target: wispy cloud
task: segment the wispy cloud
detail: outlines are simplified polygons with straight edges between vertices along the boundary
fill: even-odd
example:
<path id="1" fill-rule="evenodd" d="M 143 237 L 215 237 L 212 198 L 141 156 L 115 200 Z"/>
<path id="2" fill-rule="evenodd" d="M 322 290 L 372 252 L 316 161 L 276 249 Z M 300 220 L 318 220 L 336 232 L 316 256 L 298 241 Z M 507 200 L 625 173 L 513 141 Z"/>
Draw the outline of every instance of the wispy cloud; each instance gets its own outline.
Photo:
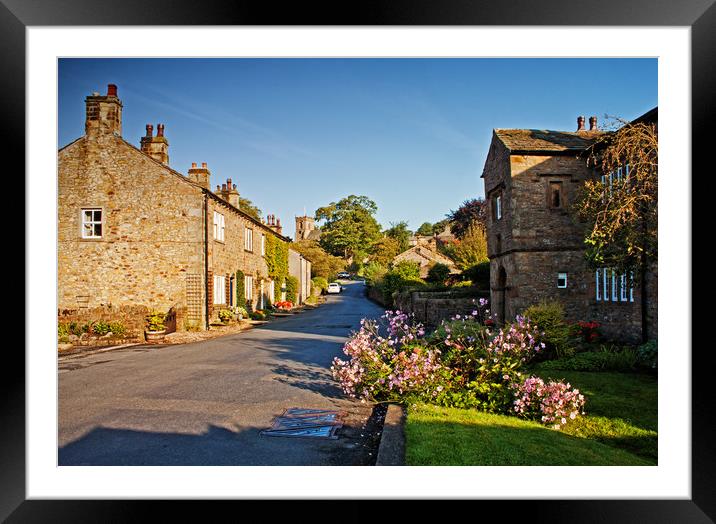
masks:
<path id="1" fill-rule="evenodd" d="M 166 109 L 176 114 L 214 128 L 228 134 L 233 137 L 237 145 L 246 147 L 262 153 L 281 158 L 289 158 L 296 155 L 312 158 L 319 158 L 318 154 L 288 139 L 272 129 L 254 122 L 223 107 L 213 104 L 200 103 L 187 99 L 174 96 L 168 96 L 158 88 L 144 85 L 143 92 L 150 91 L 157 97 L 149 97 L 130 88 L 126 90 L 134 97 L 142 100 L 149 104 Z"/>

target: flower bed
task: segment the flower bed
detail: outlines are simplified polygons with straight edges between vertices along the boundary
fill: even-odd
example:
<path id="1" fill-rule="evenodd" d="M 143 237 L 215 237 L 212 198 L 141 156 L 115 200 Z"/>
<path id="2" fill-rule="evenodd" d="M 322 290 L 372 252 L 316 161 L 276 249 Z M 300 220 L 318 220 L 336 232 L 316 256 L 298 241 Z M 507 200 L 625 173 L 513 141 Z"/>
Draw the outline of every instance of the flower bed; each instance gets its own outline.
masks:
<path id="1" fill-rule="evenodd" d="M 334 358 L 332 372 L 346 394 L 364 401 L 423 402 L 453 407 L 476 408 L 488 412 L 516 415 L 537 420 L 552 426 L 561 426 L 562 419 L 583 414 L 584 397 L 569 384 L 556 382 L 541 385 L 536 377 L 524 377 L 522 368 L 544 349 L 544 343 L 539 342 L 540 332 L 527 318 L 518 317 L 514 323 L 499 329 L 487 326 L 485 321 L 490 320 L 487 301 L 482 299 L 470 315 L 458 315 L 443 323 L 429 336 L 422 324 L 413 322 L 410 316 L 400 311 L 386 311 L 379 321 L 362 319 L 360 330 L 352 335 L 343 348 L 349 360 Z"/>

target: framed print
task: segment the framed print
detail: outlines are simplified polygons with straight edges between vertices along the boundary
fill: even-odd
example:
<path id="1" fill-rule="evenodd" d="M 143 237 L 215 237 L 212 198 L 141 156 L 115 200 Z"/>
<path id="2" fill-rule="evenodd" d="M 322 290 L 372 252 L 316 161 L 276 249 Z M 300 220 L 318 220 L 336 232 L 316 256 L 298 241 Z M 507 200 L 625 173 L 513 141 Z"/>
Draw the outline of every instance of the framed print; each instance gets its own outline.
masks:
<path id="1" fill-rule="evenodd" d="M 187 2 L 95 4 L 78 0 L 59 7 L 49 1 L 2 0 L 6 157 L 25 178 L 25 358 L 8 350 L 4 401 L 0 514 L 10 521 L 130 519 L 157 499 L 231 500 L 272 499 L 344 500 L 357 511 L 371 499 L 478 501 L 523 517 L 576 521 L 712 522 L 716 516 L 708 351 L 694 351 L 692 327 L 701 317 L 691 296 L 691 169 L 704 173 L 713 110 L 716 9 L 709 1 L 689 1 L 676 6 L 610 2 L 587 6 L 566 2 L 495 4 L 410 2 L 361 5 L 350 19 L 312 6 L 273 12 L 254 3 L 209 2 L 200 8 Z M 392 330 L 420 299 L 426 326 L 449 326 L 461 295 L 482 278 L 489 311 L 483 315 L 473 298 L 467 315 L 489 331 L 491 349 L 504 336 L 534 341 L 520 314 L 548 294 L 566 305 L 568 324 L 579 327 L 580 344 L 624 336 L 635 360 L 650 350 L 641 343 L 662 338 L 659 372 L 622 390 L 623 376 L 587 380 L 586 389 L 654 399 L 642 427 L 598 413 L 582 431 L 614 432 L 587 450 L 573 444 L 590 439 L 577 431 L 539 462 L 483 459 L 463 467 L 408 450 L 408 466 L 375 469 L 385 439 L 396 437 L 404 466 L 406 419 L 393 397 L 358 388 L 361 367 L 333 355 L 351 333 L 365 328 L 385 310 Z M 568 132 L 551 132 L 559 118 L 546 110 L 601 96 L 613 90 L 616 108 L 641 104 L 621 125 L 655 124 L 663 150 L 656 162 L 664 174 L 658 208 L 661 284 L 649 289 L 616 254 L 595 269 L 570 259 L 572 231 L 566 209 L 582 198 L 574 187 L 593 173 L 576 174 L 572 157 L 588 150 L 598 158 L 602 116 L 576 113 Z M 583 410 L 568 368 L 557 368 L 547 385 L 537 377 L 509 377 L 509 408 L 526 417 L 534 385 L 560 391 L 558 415 L 544 410 L 514 430 L 528 447 L 542 443 L 538 417 L 556 433 Z M 484 242 L 483 275 L 458 252 L 474 229 L 460 230 L 460 212 L 482 214 Z M 603 170 L 598 202 L 639 181 L 636 160 Z M 338 224 L 346 208 L 376 215 L 374 236 L 350 240 Z M 411 182 L 400 178 L 401 158 L 420 157 L 431 150 L 454 178 L 411 164 Z M 235 375 L 225 341 L 243 329 L 249 374 Z M 369 271 L 393 272 L 416 264 L 416 275 L 395 275 L 422 287 L 377 288 Z M 421 89 L 453 93 L 445 98 L 455 125 L 423 97 Z M 72 361 L 54 356 L 58 340 L 69 348 L 95 345 Z M 205 346 L 211 358 L 175 348 L 202 345 L 212 331 L 225 337 Z M 433 438 L 449 440 L 475 421 L 436 431 Z M 391 153 L 362 153 L 380 138 L 393 145 Z M 354 86 L 350 105 L 338 100 L 342 82 Z M 396 347 L 425 335 L 406 327 Z M 428 292 L 446 293 L 448 302 L 430 306 Z M 474 163 L 468 169 L 450 156 L 459 149 Z M 315 268 L 334 259 L 343 261 L 323 276 Z M 371 202 L 371 183 L 391 187 Z M 474 90 L 486 119 L 467 104 Z M 283 400 L 267 384 L 293 388 Z M 247 111 L 235 113 L 231 100 L 245 99 Z M 545 260 L 531 238 L 556 254 Z M 403 201 L 397 214 L 374 211 Z M 101 350 L 109 338 L 125 353 Z M 444 352 L 455 342 L 446 331 L 440 346 Z M 522 172 L 529 196 L 511 178 Z M 437 211 L 423 219 L 417 211 L 432 204 Z M 397 370 L 384 379 L 402 389 Z M 233 429 L 219 423 L 229 412 L 236 424 Z M 421 432 L 437 414 L 425 410 Z M 371 122 L 364 117 L 378 107 L 382 117 Z M 345 449 L 322 459 L 337 441 Z M 364 305 L 347 307 L 360 292 Z M 566 360 L 584 349 L 559 352 Z M 557 355 L 562 345 L 541 345 Z M 331 318 L 331 305 L 347 309 Z M 247 83 L 246 71 L 263 82 Z M 444 399 L 441 384 L 430 393 Z M 241 74 L 221 76 L 228 66 Z M 414 402 L 407 415 L 418 421 Z"/>

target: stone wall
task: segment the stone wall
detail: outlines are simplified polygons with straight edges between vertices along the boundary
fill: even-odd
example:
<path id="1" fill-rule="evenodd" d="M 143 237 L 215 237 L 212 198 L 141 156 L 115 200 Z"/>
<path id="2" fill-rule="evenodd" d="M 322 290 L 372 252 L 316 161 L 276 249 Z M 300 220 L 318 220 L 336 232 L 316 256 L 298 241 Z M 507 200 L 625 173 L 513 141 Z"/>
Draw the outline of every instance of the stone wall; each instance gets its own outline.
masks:
<path id="1" fill-rule="evenodd" d="M 192 184 L 179 181 L 180 175 L 148 157 L 119 137 L 111 134 L 81 138 L 58 152 L 58 307 L 60 311 L 129 305 L 165 311 L 176 308 L 180 320 L 186 310 L 187 279 L 203 277 L 203 214 L 201 189 Z M 84 207 L 102 209 L 102 237 L 98 239 L 83 239 L 81 232 L 81 214 Z"/>
<path id="2" fill-rule="evenodd" d="M 250 304 L 250 308 L 257 309 L 259 305 L 261 284 L 264 280 L 264 303 L 273 302 L 273 296 L 269 297 L 270 283 L 266 261 L 261 251 L 261 235 L 275 235 L 270 229 L 250 219 L 222 200 L 210 197 L 208 201 L 208 229 L 209 293 L 208 292 L 210 320 L 217 320 L 218 311 L 229 306 L 244 305 L 236 303 L 235 282 L 232 290 L 231 279 L 235 279 L 236 273 L 239 269 L 247 276 L 253 276 L 253 299 Z M 225 289 L 226 304 L 213 304 L 213 278 L 216 274 L 225 276 Z M 214 238 L 213 227 L 214 211 L 223 215 L 225 224 L 223 241 Z M 253 246 L 250 251 L 245 248 L 246 227 L 252 230 Z M 276 286 L 282 285 L 277 282 Z"/>
<path id="3" fill-rule="evenodd" d="M 145 326 L 145 318 L 150 310 L 144 306 L 123 305 L 119 306 L 102 306 L 90 308 L 82 307 L 70 309 L 58 309 L 58 323 L 66 323 L 75 322 L 82 325 L 94 321 L 102 321 L 106 322 L 119 321 L 124 325 L 127 330 L 127 338 L 142 337 Z"/>
<path id="4" fill-rule="evenodd" d="M 427 292 L 414 291 L 398 293 L 395 297 L 395 309 L 414 315 L 415 320 L 431 328 L 437 327 L 441 322 L 457 315 L 470 315 L 476 308 L 476 304 L 481 297 L 462 297 L 452 292 Z M 488 298 L 488 294 L 484 293 L 481 298 Z"/>

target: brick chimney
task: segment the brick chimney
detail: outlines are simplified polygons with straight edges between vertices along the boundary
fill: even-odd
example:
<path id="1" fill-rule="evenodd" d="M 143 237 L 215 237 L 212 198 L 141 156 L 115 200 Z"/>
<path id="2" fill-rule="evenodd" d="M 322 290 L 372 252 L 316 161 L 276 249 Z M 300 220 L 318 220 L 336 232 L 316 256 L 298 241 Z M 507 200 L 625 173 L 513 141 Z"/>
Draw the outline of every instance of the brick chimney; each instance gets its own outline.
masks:
<path id="1" fill-rule="evenodd" d="M 577 121 L 578 126 L 577 131 L 584 131 L 585 129 L 585 117 L 583 116 L 578 116 Z"/>
<path id="2" fill-rule="evenodd" d="M 266 224 L 269 228 L 273 230 L 279 234 L 282 234 L 282 228 L 281 224 L 280 219 L 276 219 L 275 215 L 267 215 Z"/>
<path id="3" fill-rule="evenodd" d="M 191 180 L 207 190 L 210 189 L 210 172 L 207 167 L 207 163 L 202 163 L 201 167 L 197 167 L 197 163 L 192 163 L 191 167 L 188 171 L 187 177 Z"/>
<path id="4" fill-rule="evenodd" d="M 117 95 L 117 86 L 109 83 L 106 96 L 100 95 L 96 93 L 86 97 L 86 110 L 85 133 L 87 137 L 95 137 L 112 134 L 121 136 L 121 124 L 122 104 Z"/>
<path id="5" fill-rule="evenodd" d="M 153 136 L 153 126 L 150 124 L 146 124 L 146 135 L 141 138 L 140 142 L 142 151 L 154 159 L 166 165 L 168 164 L 168 142 L 164 136 L 164 124 L 157 124 L 157 132 L 156 136 Z"/>
<path id="6" fill-rule="evenodd" d="M 236 184 L 232 184 L 231 178 L 228 178 L 225 184 L 222 184 L 220 190 L 217 185 L 217 194 L 223 199 L 235 207 L 239 209 L 239 198 L 240 196 Z"/>
<path id="7" fill-rule="evenodd" d="M 589 119 L 590 128 L 589 129 L 590 131 L 594 131 L 598 130 L 597 123 L 597 117 L 595 116 L 591 116 Z"/>

